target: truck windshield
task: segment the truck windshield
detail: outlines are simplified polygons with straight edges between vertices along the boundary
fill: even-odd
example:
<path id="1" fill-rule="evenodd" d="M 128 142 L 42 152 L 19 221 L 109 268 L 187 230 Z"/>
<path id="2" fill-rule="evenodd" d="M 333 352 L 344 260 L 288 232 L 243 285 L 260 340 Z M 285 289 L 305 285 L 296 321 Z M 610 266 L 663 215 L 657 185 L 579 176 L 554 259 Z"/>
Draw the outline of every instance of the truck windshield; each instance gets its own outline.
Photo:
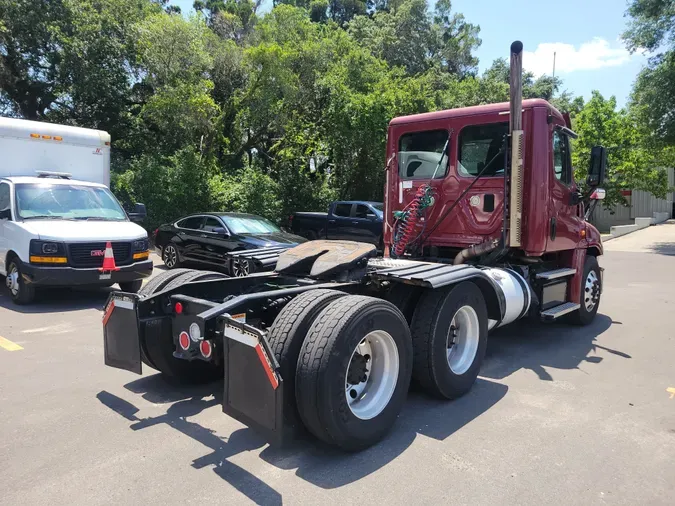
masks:
<path id="1" fill-rule="evenodd" d="M 265 234 L 281 232 L 281 230 L 277 226 L 265 219 L 260 217 L 234 216 L 223 216 L 221 217 L 232 234 Z"/>
<path id="2" fill-rule="evenodd" d="M 16 184 L 15 191 L 16 209 L 19 216 L 24 219 L 65 219 L 84 220 L 125 221 L 127 218 L 125 213 L 110 192 L 105 188 L 71 184 L 41 184 Z"/>

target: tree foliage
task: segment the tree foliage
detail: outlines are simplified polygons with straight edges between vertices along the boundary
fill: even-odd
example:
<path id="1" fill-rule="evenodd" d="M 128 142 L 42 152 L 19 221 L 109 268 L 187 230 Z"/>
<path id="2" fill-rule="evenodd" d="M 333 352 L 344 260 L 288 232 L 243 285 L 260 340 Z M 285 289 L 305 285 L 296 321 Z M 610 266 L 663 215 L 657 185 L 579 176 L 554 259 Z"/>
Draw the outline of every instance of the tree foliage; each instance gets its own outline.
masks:
<path id="1" fill-rule="evenodd" d="M 191 211 L 209 209 L 251 211 L 279 221 L 297 209 L 321 210 L 334 198 L 382 199 L 387 122 L 399 115 L 508 100 L 508 62 L 499 58 L 479 76 L 475 52 L 481 43 L 479 26 L 469 22 L 446 0 L 439 0 L 431 11 L 425 0 L 275 0 L 272 11 L 260 16 L 260 0 L 195 0 L 195 15 L 184 16 L 166 0 L 0 0 L 0 112 L 8 115 L 109 130 L 113 139 L 113 189 L 124 202 L 143 201 L 149 206 L 148 228 Z M 614 102 L 595 95 L 588 104 L 564 90 L 560 78 L 524 75 L 524 98 L 544 98 L 572 114 L 581 132 L 575 162 L 585 168 L 591 145 L 604 142 L 610 146 L 612 196 L 631 185 L 662 194 L 661 175 L 650 168 L 663 163 L 668 150 L 647 148 L 672 128 L 667 120 L 672 61 L 666 57 L 645 71 L 636 84 L 635 104 L 629 112 L 617 111 Z M 654 47 L 671 40 L 672 26 L 646 9 L 631 11 L 636 22 L 645 18 L 653 28 L 631 27 L 636 46 Z M 634 0 L 635 5 L 670 5 L 658 0 Z M 649 114 L 659 116 L 661 121 L 644 121 Z"/>
<path id="2" fill-rule="evenodd" d="M 623 37 L 631 51 L 644 50 L 652 55 L 648 64 L 639 75 L 635 84 L 632 100 L 639 118 L 649 126 L 652 143 L 661 146 L 675 146 L 675 0 L 632 0 L 627 13 L 631 19 Z"/>

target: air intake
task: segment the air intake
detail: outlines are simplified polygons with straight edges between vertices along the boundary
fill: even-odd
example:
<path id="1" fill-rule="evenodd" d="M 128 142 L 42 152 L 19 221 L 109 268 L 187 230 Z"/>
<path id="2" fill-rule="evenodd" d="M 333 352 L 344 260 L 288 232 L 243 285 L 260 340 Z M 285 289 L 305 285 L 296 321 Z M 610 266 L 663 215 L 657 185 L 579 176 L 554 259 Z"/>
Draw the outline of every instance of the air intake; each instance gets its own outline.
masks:
<path id="1" fill-rule="evenodd" d="M 509 245 L 512 247 L 521 247 L 522 225 L 523 190 L 524 168 L 524 148 L 523 144 L 524 140 L 523 130 L 514 130 L 512 133 L 512 138 L 510 190 L 510 197 L 509 208 L 510 212 L 509 221 Z"/>

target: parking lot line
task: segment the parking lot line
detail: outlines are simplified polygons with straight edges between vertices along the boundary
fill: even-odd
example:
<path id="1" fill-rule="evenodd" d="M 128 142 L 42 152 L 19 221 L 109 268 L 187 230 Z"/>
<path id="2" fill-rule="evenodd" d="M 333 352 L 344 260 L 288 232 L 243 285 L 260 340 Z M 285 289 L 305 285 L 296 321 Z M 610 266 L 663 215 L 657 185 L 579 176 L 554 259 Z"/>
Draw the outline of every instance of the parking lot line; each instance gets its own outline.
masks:
<path id="1" fill-rule="evenodd" d="M 24 349 L 19 345 L 1 336 L 0 337 L 0 347 L 1 347 L 9 351 L 16 351 Z"/>

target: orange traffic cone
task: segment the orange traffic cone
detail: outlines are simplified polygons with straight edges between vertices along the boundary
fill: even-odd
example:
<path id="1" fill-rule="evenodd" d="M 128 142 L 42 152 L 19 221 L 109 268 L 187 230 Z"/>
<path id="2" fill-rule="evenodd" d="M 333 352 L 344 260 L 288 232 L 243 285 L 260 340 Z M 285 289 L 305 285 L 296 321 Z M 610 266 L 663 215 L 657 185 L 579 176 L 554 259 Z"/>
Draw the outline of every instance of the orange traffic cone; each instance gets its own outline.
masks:
<path id="1" fill-rule="evenodd" d="M 103 262 L 103 266 L 98 269 L 102 272 L 106 272 L 117 271 L 120 269 L 116 267 L 111 242 L 107 242 Z"/>

